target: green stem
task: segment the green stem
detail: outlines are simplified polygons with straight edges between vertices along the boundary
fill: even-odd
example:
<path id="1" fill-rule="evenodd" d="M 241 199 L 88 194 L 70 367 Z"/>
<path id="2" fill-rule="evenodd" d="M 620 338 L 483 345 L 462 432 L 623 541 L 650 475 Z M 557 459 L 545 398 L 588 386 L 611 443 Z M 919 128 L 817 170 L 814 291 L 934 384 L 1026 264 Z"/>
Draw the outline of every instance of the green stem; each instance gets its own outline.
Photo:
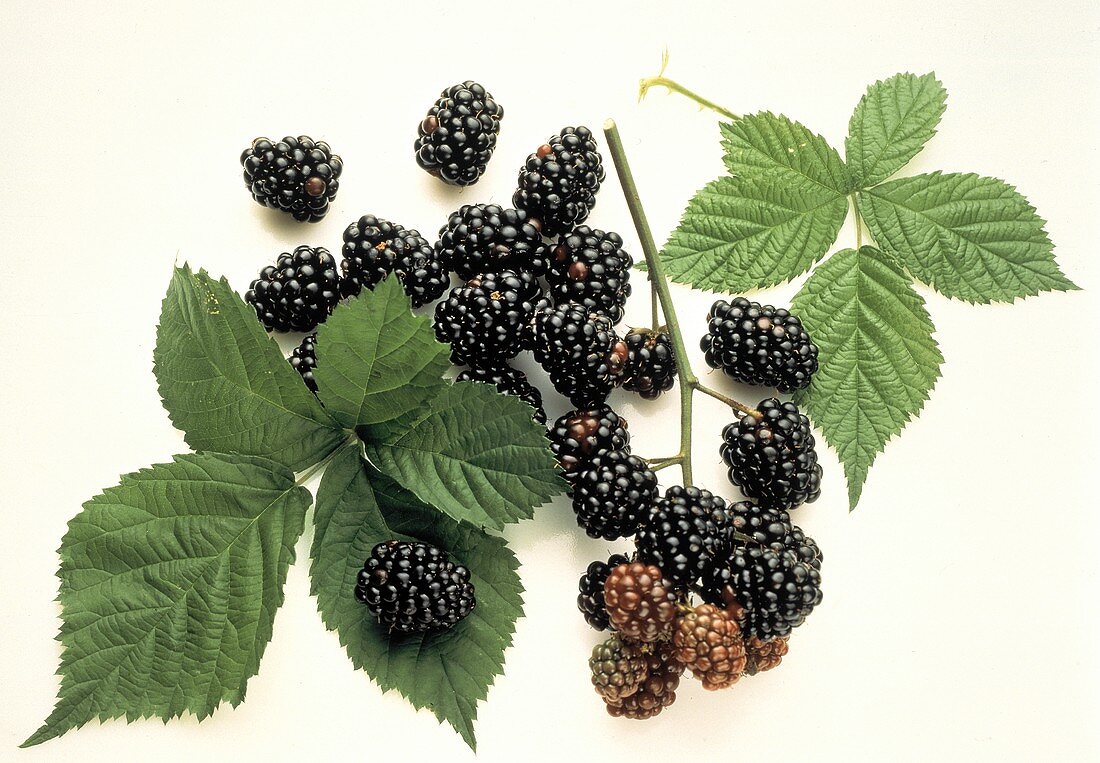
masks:
<path id="1" fill-rule="evenodd" d="M 741 116 L 724 108 L 712 101 L 694 92 L 677 82 L 661 75 L 642 79 L 639 86 L 639 100 L 643 99 L 651 87 L 664 87 L 670 92 L 676 92 L 694 101 L 702 107 L 712 110 L 734 121 L 739 120 Z"/>
<path id="2" fill-rule="evenodd" d="M 763 419 L 763 414 L 757 410 L 745 405 L 734 399 L 721 393 L 696 381 L 695 389 L 700 392 L 724 403 L 734 409 L 744 414 L 753 416 L 759 419 Z"/>
<path id="3" fill-rule="evenodd" d="M 651 289 L 651 328 L 653 332 L 657 332 L 661 326 L 660 322 L 659 305 L 659 297 L 653 277 L 652 271 L 648 272 Z"/>
<path id="4" fill-rule="evenodd" d="M 862 248 L 862 218 L 859 210 L 857 194 L 853 192 L 850 197 L 855 224 L 856 247 L 857 251 Z"/>
<path id="5" fill-rule="evenodd" d="M 348 438 L 320 461 L 307 469 L 296 479 L 295 486 L 302 486 L 326 466 L 339 454 L 347 447 L 354 445 L 358 445 L 359 441 L 358 437 L 351 433 Z"/>

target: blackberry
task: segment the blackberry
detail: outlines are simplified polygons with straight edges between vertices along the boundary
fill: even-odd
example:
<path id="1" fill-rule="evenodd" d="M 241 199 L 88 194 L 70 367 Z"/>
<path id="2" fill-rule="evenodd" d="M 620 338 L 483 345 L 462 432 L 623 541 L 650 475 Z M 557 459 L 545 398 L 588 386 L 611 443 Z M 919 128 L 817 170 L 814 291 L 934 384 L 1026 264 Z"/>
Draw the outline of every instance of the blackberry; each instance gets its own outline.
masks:
<path id="1" fill-rule="evenodd" d="M 684 667 L 674 656 L 672 642 L 659 642 L 642 649 L 646 662 L 646 676 L 635 692 L 616 702 L 606 702 L 607 711 L 612 716 L 643 720 L 656 716 L 676 700 L 676 692 Z"/>
<path id="2" fill-rule="evenodd" d="M 625 643 L 617 636 L 613 636 L 593 648 L 589 662 L 592 682 L 597 692 L 606 702 L 615 703 L 636 692 L 648 675 L 648 663 L 643 654 L 636 646 Z"/>
<path id="3" fill-rule="evenodd" d="M 574 301 L 592 312 L 605 314 L 615 325 L 623 319 L 625 302 L 631 293 L 629 272 L 634 260 L 622 248 L 623 240 L 618 234 L 580 226 L 561 238 L 550 259 L 546 276 L 555 305 Z"/>
<path id="4" fill-rule="evenodd" d="M 346 228 L 343 235 L 342 292 L 345 297 L 359 295 L 364 288 L 371 290 L 391 272 L 396 272 L 413 307 L 419 307 L 440 297 L 449 284 L 449 274 L 444 264 L 424 238 L 415 230 L 409 230 L 373 215 L 365 215 Z"/>
<path id="5" fill-rule="evenodd" d="M 673 387 L 677 373 L 677 366 L 670 336 L 667 332 L 633 329 L 625 336 L 624 341 L 628 350 L 628 358 L 623 374 L 623 388 L 640 394 L 643 398 L 654 399 Z"/>
<path id="6" fill-rule="evenodd" d="M 595 195 L 605 177 L 605 170 L 592 133 L 587 127 L 565 127 L 529 156 L 518 177 L 518 188 L 513 197 L 513 206 L 525 210 L 533 217 L 539 219 L 546 235 L 555 236 L 564 233 L 585 220 L 595 202 Z"/>
<path id="7" fill-rule="evenodd" d="M 818 368 L 818 350 L 798 318 L 785 309 L 762 305 L 739 296 L 730 302 L 719 300 L 712 305 L 708 319 L 708 331 L 699 342 L 707 364 L 746 384 L 777 388 L 783 394 L 805 388 Z"/>
<path id="8" fill-rule="evenodd" d="M 775 508 L 790 510 L 806 502 L 813 502 L 820 496 L 821 470 L 809 421 L 794 404 L 771 398 L 762 401 L 756 406 L 762 417 L 746 415 L 724 428 L 719 452 L 727 466 L 730 481 L 747 496 Z"/>
<path id="9" fill-rule="evenodd" d="M 609 630 L 610 623 L 605 603 L 605 583 L 612 569 L 629 561 L 625 555 L 613 554 L 604 562 L 597 560 L 590 563 L 586 571 L 579 579 L 577 605 L 587 623 L 598 631 Z"/>
<path id="10" fill-rule="evenodd" d="M 737 623 L 732 620 L 722 608 L 703 603 L 678 619 L 673 634 L 674 656 L 690 670 L 694 676 L 702 682 L 704 688 L 710 690 L 725 688 L 738 681 L 746 666 L 746 652 Z"/>
<path id="11" fill-rule="evenodd" d="M 463 206 L 451 215 L 446 225 L 441 228 L 434 251 L 463 281 L 486 272 L 498 272 L 503 269 L 542 275 L 546 272 L 547 247 L 543 242 L 538 221 L 530 219 L 524 210 L 504 209 L 497 205 L 476 204 Z"/>
<path id="12" fill-rule="evenodd" d="M 751 501 L 742 501 L 731 505 L 730 512 L 734 531 L 748 537 L 754 542 L 765 545 L 777 544 L 786 545 L 795 528 L 791 523 L 788 511 L 765 506 Z"/>
<path id="13" fill-rule="evenodd" d="M 307 136 L 292 137 L 288 136 L 276 143 L 266 138 L 257 138 L 241 155 L 244 179 L 256 202 L 264 206 L 288 213 L 296 220 L 304 222 L 318 222 L 324 217 L 338 190 L 342 164 L 340 157 L 334 154 L 327 143 L 314 141 Z"/>
<path id="14" fill-rule="evenodd" d="M 532 418 L 540 424 L 545 424 L 546 419 L 541 392 L 530 383 L 526 375 L 521 370 L 503 364 L 497 367 L 479 368 L 471 368 L 463 371 L 457 378 L 457 382 L 473 381 L 493 385 L 500 393 L 514 396 L 531 406 L 533 410 Z"/>
<path id="15" fill-rule="evenodd" d="M 502 271 L 478 276 L 451 290 L 447 298 L 436 306 L 434 327 L 438 340 L 451 343 L 451 359 L 454 364 L 485 368 L 496 368 L 504 361 L 517 355 L 525 346 L 525 333 L 540 303 L 541 290 L 536 279 L 531 274 Z"/>
<path id="16" fill-rule="evenodd" d="M 781 637 L 765 641 L 755 637 L 752 637 L 744 641 L 747 660 L 745 669 L 745 673 L 750 676 L 773 669 L 781 663 L 782 659 L 789 651 L 788 637 Z"/>
<path id="17" fill-rule="evenodd" d="M 673 583 L 679 586 L 690 586 L 712 568 L 726 559 L 732 542 L 733 528 L 732 520 L 724 500 L 706 490 L 694 487 L 673 486 L 653 505 L 636 538 L 639 559 L 658 566 Z"/>
<path id="18" fill-rule="evenodd" d="M 624 638 L 647 642 L 655 641 L 668 636 L 677 615 L 678 597 L 672 586 L 658 567 L 638 562 L 620 564 L 611 570 L 605 583 L 605 606 L 611 625 Z"/>
<path id="19" fill-rule="evenodd" d="M 612 450 L 595 456 L 591 461 L 588 469 L 580 474 L 573 486 L 572 506 L 579 524 L 589 537 L 610 540 L 635 535 L 642 519 L 658 496 L 657 478 L 646 462 L 624 450 Z"/>
<path id="20" fill-rule="evenodd" d="M 289 361 L 292 366 L 302 377 L 307 387 L 316 395 L 318 388 L 313 372 L 316 367 L 316 332 L 308 335 L 302 340 L 301 344 L 292 351 Z"/>
<path id="21" fill-rule="evenodd" d="M 573 481 L 584 471 L 588 469 L 593 458 L 611 450 L 628 450 L 630 439 L 626 421 L 606 404 L 588 409 L 571 411 L 556 420 L 548 432 L 551 450 L 568 480 Z"/>
<path id="22" fill-rule="evenodd" d="M 503 109 L 481 85 L 471 80 L 445 89 L 418 126 L 418 136 L 414 145 L 416 160 L 419 166 L 450 185 L 467 186 L 476 183 L 484 172 L 496 145 Z"/>
<path id="23" fill-rule="evenodd" d="M 340 300 L 340 280 L 337 274 L 335 258 L 323 247 L 298 246 L 292 253 L 279 254 L 275 265 L 265 267 L 251 284 L 244 300 L 254 307 L 260 320 L 268 330 L 283 332 L 310 332 L 327 319 Z"/>
<path id="24" fill-rule="evenodd" d="M 555 389 L 578 407 L 593 406 L 601 404 L 619 380 L 626 361 L 627 352 L 626 345 L 619 339 L 607 317 L 590 313 L 580 305 L 569 303 L 540 311 L 535 315 L 533 348 L 536 361 L 546 370 Z"/>
<path id="25" fill-rule="evenodd" d="M 413 633 L 450 628 L 471 613 L 476 603 L 469 570 L 452 562 L 444 551 L 427 543 L 391 540 L 375 545 L 359 574 L 355 590 L 355 597 L 367 606 L 371 613 L 388 632 Z"/>

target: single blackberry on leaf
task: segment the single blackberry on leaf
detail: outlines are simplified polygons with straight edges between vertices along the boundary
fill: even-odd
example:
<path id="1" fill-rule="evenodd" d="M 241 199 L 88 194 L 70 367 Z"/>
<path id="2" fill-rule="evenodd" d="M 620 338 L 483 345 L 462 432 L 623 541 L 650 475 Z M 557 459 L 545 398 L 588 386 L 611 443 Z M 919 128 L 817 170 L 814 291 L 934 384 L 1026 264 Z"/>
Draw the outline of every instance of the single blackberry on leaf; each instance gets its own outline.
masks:
<path id="1" fill-rule="evenodd" d="M 617 702 L 636 692 L 649 673 L 648 663 L 643 654 L 638 648 L 625 642 L 616 635 L 593 647 L 589 663 L 592 683 L 597 692 L 605 702 Z"/>
<path id="2" fill-rule="evenodd" d="M 631 536 L 636 533 L 641 522 L 658 496 L 657 477 L 644 460 L 621 449 L 602 453 L 592 458 L 588 469 L 580 473 L 573 486 L 572 504 L 578 523 L 590 537 L 611 540 Z"/>
<path id="3" fill-rule="evenodd" d="M 768 506 L 788 510 L 795 508 L 803 503 L 815 501 L 820 495 L 821 470 L 815 448 L 815 441 L 808 418 L 792 403 L 770 398 L 760 402 L 756 407 L 763 416 L 746 415 L 725 427 L 719 453 L 727 466 L 730 481 L 746 495 Z"/>
<path id="4" fill-rule="evenodd" d="M 590 563 L 586 571 L 579 579 L 577 605 L 587 623 L 597 631 L 604 631 L 611 627 L 605 604 L 605 583 L 612 569 L 629 561 L 626 556 L 619 554 L 612 554 L 606 562 L 597 560 Z"/>
<path id="5" fill-rule="evenodd" d="M 418 135 L 414 147 L 417 163 L 423 169 L 451 185 L 466 186 L 476 183 L 484 172 L 495 148 L 504 110 L 481 85 L 473 81 L 467 81 L 445 89 L 418 126 Z"/>
<path id="6" fill-rule="evenodd" d="M 729 687 L 739 679 L 746 667 L 746 652 L 737 623 L 732 620 L 723 609 L 709 604 L 703 604 L 684 614 L 677 620 L 673 635 L 674 654 L 677 660 L 686 666 L 703 685 L 705 689 L 714 690 Z"/>
<path id="7" fill-rule="evenodd" d="M 623 240 L 618 234 L 580 226 L 560 238 L 558 245 L 553 249 L 546 275 L 555 304 L 574 302 L 593 312 L 606 315 L 614 325 L 622 320 L 625 304 L 631 293 L 629 272 L 634 260 L 622 248 Z"/>
<path id="8" fill-rule="evenodd" d="M 733 532 L 732 520 L 724 500 L 709 491 L 695 487 L 672 486 L 653 506 L 643 522 L 636 539 L 639 559 L 660 568 L 668 579 L 678 586 L 690 586 L 713 567 L 728 558 Z"/>
<path id="9" fill-rule="evenodd" d="M 621 564 L 611 570 L 605 583 L 605 605 L 611 625 L 623 638 L 649 642 L 667 637 L 670 633 L 677 614 L 678 598 L 670 583 L 656 566 L 634 562 Z"/>
<path id="10" fill-rule="evenodd" d="M 339 185 L 338 180 L 342 170 L 342 160 L 332 152 L 327 143 L 314 141 L 307 136 L 292 137 L 288 136 L 275 143 L 266 138 L 257 138 L 241 155 L 244 180 L 256 202 L 264 206 L 288 213 L 296 220 L 304 222 L 317 222 L 327 214 L 330 202 L 335 198 Z"/>
<path id="11" fill-rule="evenodd" d="M 355 590 L 355 597 L 367 606 L 371 613 L 388 632 L 413 633 L 450 628 L 470 614 L 475 606 L 475 594 L 468 569 L 452 562 L 444 551 L 427 543 L 392 540 L 375 545 L 359 574 Z"/>
<path id="12" fill-rule="evenodd" d="M 496 205 L 477 204 L 463 206 L 452 214 L 439 233 L 440 237 L 435 246 L 436 253 L 463 281 L 486 272 L 498 272 L 503 269 L 542 275 L 546 272 L 547 248 L 542 239 L 540 223 L 522 210 L 502 208 Z"/>
<path id="13" fill-rule="evenodd" d="M 780 637 L 765 641 L 755 637 L 751 637 L 745 640 L 746 663 L 745 673 L 750 676 L 773 669 L 781 663 L 782 659 L 789 651 L 788 637 Z"/>
<path id="14" fill-rule="evenodd" d="M 818 350 L 798 318 L 785 309 L 762 305 L 739 296 L 730 302 L 719 300 L 712 305 L 708 319 L 708 331 L 700 343 L 707 364 L 746 384 L 777 388 L 780 392 L 787 393 L 807 387 L 818 367 Z"/>
<path id="15" fill-rule="evenodd" d="M 623 717 L 639 720 L 645 720 L 656 716 L 675 701 L 680 679 L 684 671 L 684 667 L 673 655 L 674 648 L 670 641 L 642 645 L 642 650 L 646 663 L 646 676 L 633 693 L 615 702 L 605 701 L 608 713 L 614 717 Z"/>
<path id="16" fill-rule="evenodd" d="M 436 305 L 434 327 L 437 339 L 451 345 L 451 359 L 454 364 L 485 368 L 497 368 L 505 361 L 519 354 L 525 343 L 525 334 L 540 302 L 541 290 L 536 279 L 531 274 L 503 271 L 478 276 L 451 290 L 446 299 Z"/>
<path id="17" fill-rule="evenodd" d="M 373 215 L 364 215 L 346 228 L 343 235 L 342 292 L 345 297 L 359 295 L 363 289 L 371 290 L 391 272 L 396 272 L 413 307 L 419 307 L 440 297 L 449 284 L 449 274 L 443 262 L 424 238 L 415 230 L 409 230 Z"/>
<path id="18" fill-rule="evenodd" d="M 456 382 L 474 381 L 493 385 L 500 393 L 516 397 L 530 405 L 534 409 L 532 417 L 538 423 L 545 424 L 546 419 L 541 392 L 531 384 L 526 375 L 518 369 L 503 364 L 497 367 L 477 368 L 468 368 L 458 375 Z"/>
<path id="19" fill-rule="evenodd" d="M 580 305 L 568 303 L 560 306 L 539 311 L 535 316 L 533 349 L 535 358 L 547 373 L 555 389 L 578 407 L 595 406 L 604 402 L 612 389 L 620 380 L 627 357 L 626 345 L 615 333 L 610 321 L 606 316 L 591 313 Z"/>
<path id="20" fill-rule="evenodd" d="M 673 387 L 677 373 L 677 366 L 670 335 L 665 331 L 657 331 L 633 329 L 623 338 L 628 350 L 628 359 L 622 377 L 622 385 L 624 389 L 635 392 L 647 399 L 654 399 Z"/>
<path id="21" fill-rule="evenodd" d="M 313 372 L 316 367 L 316 332 L 308 335 L 302 340 L 301 344 L 292 351 L 289 361 L 292 366 L 302 377 L 307 387 L 316 394 L 318 388 Z"/>
<path id="22" fill-rule="evenodd" d="M 293 252 L 280 254 L 274 266 L 266 266 L 251 284 L 244 300 L 255 309 L 260 320 L 268 330 L 282 332 L 310 332 L 327 319 L 340 300 L 340 281 L 333 256 L 323 247 L 298 246 Z"/>
<path id="23" fill-rule="evenodd" d="M 584 222 L 595 202 L 595 195 L 605 177 L 605 170 L 592 133 L 587 127 L 565 127 L 529 156 L 519 173 L 518 188 L 513 197 L 514 206 L 527 212 L 542 223 L 544 233 L 549 236 L 559 235 Z"/>
<path id="24" fill-rule="evenodd" d="M 571 411 L 556 420 L 548 432 L 551 450 L 563 472 L 564 476 L 571 482 L 589 467 L 593 458 L 604 453 L 615 450 L 628 450 L 630 438 L 626 421 L 606 404 L 591 408 Z"/>

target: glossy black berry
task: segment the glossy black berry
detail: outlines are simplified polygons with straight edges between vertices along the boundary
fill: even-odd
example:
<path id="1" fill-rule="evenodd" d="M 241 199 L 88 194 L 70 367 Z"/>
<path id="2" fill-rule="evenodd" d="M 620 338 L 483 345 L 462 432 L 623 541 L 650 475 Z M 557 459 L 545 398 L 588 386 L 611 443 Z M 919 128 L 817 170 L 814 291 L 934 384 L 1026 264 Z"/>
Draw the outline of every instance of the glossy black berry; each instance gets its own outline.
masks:
<path id="1" fill-rule="evenodd" d="M 288 360 L 292 366 L 302 377 L 306 385 L 312 392 L 316 393 L 318 388 L 313 372 L 316 367 L 316 332 L 305 336 L 300 345 L 294 349 Z"/>
<path id="2" fill-rule="evenodd" d="M 558 418 L 547 432 L 551 449 L 567 480 L 573 481 L 580 473 L 588 469 L 593 458 L 613 450 L 628 450 L 630 439 L 626 420 L 605 404 L 590 408 L 571 411 Z"/>
<path id="3" fill-rule="evenodd" d="M 572 303 L 539 311 L 535 316 L 533 349 L 536 360 L 547 373 L 555 389 L 578 407 L 591 407 L 601 404 L 620 380 L 627 358 L 627 347 L 616 334 L 610 320 L 606 316 L 590 313 L 585 307 Z"/>
<path id="4" fill-rule="evenodd" d="M 504 364 L 498 367 L 476 368 L 468 368 L 458 375 L 456 382 L 472 381 L 479 382 L 493 385 L 500 393 L 510 395 L 518 398 L 525 402 L 534 409 L 532 417 L 535 421 L 542 424 L 546 423 L 546 415 L 544 410 L 541 392 L 531 384 L 526 375 L 518 369 Z"/>
<path id="5" fill-rule="evenodd" d="M 623 240 L 618 234 L 590 228 L 582 225 L 561 237 L 557 246 L 553 249 L 546 278 L 550 286 L 550 293 L 556 305 L 574 301 L 592 312 L 604 314 L 615 324 L 622 320 L 626 301 L 630 294 L 629 272 L 634 263 L 632 257 L 622 249 Z"/>
<path id="6" fill-rule="evenodd" d="M 634 535 L 658 496 L 657 477 L 642 459 L 622 450 L 613 450 L 594 456 L 587 469 L 580 473 L 573 486 L 572 504 L 578 523 L 590 537 L 611 540 Z"/>
<path id="7" fill-rule="evenodd" d="M 411 230 L 372 215 L 365 215 L 344 229 L 341 268 L 343 295 L 348 297 L 360 294 L 363 289 L 371 290 L 390 273 L 396 273 L 413 307 L 419 307 L 440 297 L 449 285 L 449 273 L 444 263 L 427 241 L 415 230 Z"/>
<path id="8" fill-rule="evenodd" d="M 504 269 L 541 275 L 545 273 L 547 250 L 541 235 L 539 223 L 530 219 L 524 210 L 504 209 L 497 205 L 476 204 L 463 206 L 452 214 L 440 231 L 440 238 L 435 247 L 438 256 L 463 280 L 488 272 L 498 272 Z"/>
<path id="9" fill-rule="evenodd" d="M 636 539 L 639 559 L 660 568 L 666 577 L 678 586 L 690 586 L 714 567 L 728 558 L 733 536 L 733 524 L 725 500 L 706 490 L 694 487 L 673 486 L 656 502 L 643 522 Z"/>
<path id="10" fill-rule="evenodd" d="M 629 561 L 626 556 L 619 554 L 612 554 L 606 562 L 597 560 L 590 563 L 586 571 L 579 579 L 577 605 L 587 623 L 599 632 L 610 629 L 609 617 L 605 607 L 605 583 L 612 569 Z"/>
<path id="11" fill-rule="evenodd" d="M 317 222 L 325 216 L 338 190 L 342 164 L 341 158 L 333 153 L 327 143 L 314 141 L 307 136 L 292 137 L 288 136 L 275 143 L 266 138 L 257 138 L 241 155 L 244 179 L 256 202 L 264 206 L 288 213 L 298 221 Z"/>
<path id="12" fill-rule="evenodd" d="M 266 266 L 251 284 L 244 300 L 254 307 L 260 320 L 268 330 L 283 332 L 310 332 L 327 319 L 340 300 L 340 281 L 333 256 L 323 247 L 298 246 L 293 252 L 280 254 L 274 266 Z"/>
<path id="13" fill-rule="evenodd" d="M 471 80 L 445 89 L 418 126 L 418 135 L 414 147 L 417 162 L 421 168 L 451 185 L 466 186 L 476 183 L 484 172 L 496 145 L 503 109 L 481 85 Z"/>
<path id="14" fill-rule="evenodd" d="M 605 177 L 605 170 L 592 133 L 587 127 L 565 127 L 532 153 L 519 173 L 518 188 L 513 197 L 513 206 L 523 209 L 542 223 L 544 233 L 549 236 L 559 235 L 584 222 L 595 202 L 595 196 Z"/>
<path id="15" fill-rule="evenodd" d="M 815 449 L 815 441 L 808 418 L 792 403 L 771 398 L 761 401 L 756 407 L 762 418 L 747 414 L 724 428 L 719 452 L 727 466 L 730 481 L 748 497 L 756 499 L 768 506 L 788 510 L 819 498 L 822 472 Z"/>
<path id="16" fill-rule="evenodd" d="M 674 386 L 677 370 L 675 356 L 670 336 L 667 332 L 658 332 L 642 329 L 633 329 L 624 338 L 628 351 L 628 359 L 622 377 L 622 385 L 624 389 L 635 392 L 647 399 L 654 399 Z"/>
<path id="17" fill-rule="evenodd" d="M 365 604 L 384 629 L 390 632 L 413 633 L 450 628 L 470 613 L 475 605 L 475 594 L 468 569 L 452 562 L 443 550 L 426 543 L 391 540 L 375 545 L 358 576 L 355 591 L 356 599 Z"/>
<path id="18" fill-rule="evenodd" d="M 708 319 L 708 330 L 700 343 L 707 364 L 746 384 L 776 388 L 781 392 L 786 393 L 807 387 L 818 367 L 818 350 L 798 318 L 785 309 L 762 305 L 739 296 L 730 302 L 719 300 L 712 305 Z"/>
<path id="19" fill-rule="evenodd" d="M 525 348 L 532 319 L 541 304 L 542 294 L 536 278 L 530 274 L 503 271 L 478 276 L 451 290 L 446 298 L 436 306 L 434 326 L 437 339 L 451 345 L 451 360 L 456 364 L 495 369 Z"/>

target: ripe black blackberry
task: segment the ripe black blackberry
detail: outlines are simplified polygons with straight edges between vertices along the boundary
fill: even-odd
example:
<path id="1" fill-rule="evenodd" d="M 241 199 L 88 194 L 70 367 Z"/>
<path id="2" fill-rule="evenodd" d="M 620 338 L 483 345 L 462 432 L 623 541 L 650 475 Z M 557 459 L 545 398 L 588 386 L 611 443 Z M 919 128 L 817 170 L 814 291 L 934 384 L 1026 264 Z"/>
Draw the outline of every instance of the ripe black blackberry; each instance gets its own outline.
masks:
<path id="1" fill-rule="evenodd" d="M 729 510 L 734 531 L 749 538 L 756 543 L 767 545 L 777 543 L 784 546 L 795 529 L 787 511 L 767 506 L 751 501 L 742 501 L 731 505 Z"/>
<path id="2" fill-rule="evenodd" d="M 414 146 L 416 161 L 421 168 L 451 185 L 468 186 L 476 183 L 484 172 L 496 145 L 503 109 L 481 85 L 473 81 L 467 81 L 445 89 L 418 126 L 418 136 Z"/>
<path id="3" fill-rule="evenodd" d="M 747 414 L 724 428 L 719 452 L 727 466 L 730 481 L 746 495 L 772 507 L 789 510 L 819 497 L 822 470 L 815 449 L 815 441 L 808 418 L 792 403 L 771 398 L 761 401 L 756 407 L 762 418 Z"/>
<path id="4" fill-rule="evenodd" d="M 547 248 L 542 239 L 539 222 L 530 218 L 524 210 L 504 209 L 497 205 L 476 204 L 463 206 L 449 217 L 447 224 L 440 229 L 440 238 L 434 247 L 438 255 L 463 281 L 486 272 L 498 272 L 503 269 L 542 275 L 546 272 Z"/>
<path id="5" fill-rule="evenodd" d="M 299 221 L 317 222 L 325 216 L 339 186 L 338 180 L 342 170 L 342 160 L 332 152 L 327 143 L 314 141 L 307 136 L 292 137 L 288 136 L 275 143 L 266 138 L 257 138 L 241 155 L 244 179 L 256 202 L 267 207 L 286 212 Z"/>
<path id="6" fill-rule="evenodd" d="M 586 571 L 579 579 L 577 605 L 587 623 L 596 630 L 603 631 L 611 628 L 605 602 L 605 583 L 612 569 L 629 561 L 626 556 L 619 554 L 612 554 L 606 562 L 597 560 L 590 563 Z"/>
<path id="7" fill-rule="evenodd" d="M 669 580 L 679 586 L 690 586 L 711 569 L 727 558 L 732 543 L 733 523 L 725 501 L 709 491 L 695 487 L 672 486 L 653 506 L 648 516 L 644 519 L 636 540 L 639 559 L 658 566 Z"/>
<path id="8" fill-rule="evenodd" d="M 527 340 L 525 334 L 542 299 L 541 288 L 533 275 L 511 271 L 480 275 L 451 290 L 446 299 L 436 306 L 434 327 L 437 339 L 451 344 L 451 359 L 455 364 L 494 369 L 523 350 Z"/>
<path id="9" fill-rule="evenodd" d="M 556 420 L 548 432 L 551 449 L 566 478 L 572 482 L 588 467 L 594 457 L 613 450 L 629 450 L 630 438 L 626 421 L 606 404 L 591 408 L 571 411 Z"/>
<path id="10" fill-rule="evenodd" d="M 555 389 L 578 407 L 596 406 L 602 403 L 620 379 L 627 357 L 627 347 L 616 334 L 609 319 L 605 316 L 591 313 L 582 306 L 570 303 L 540 311 L 535 315 L 533 349 L 536 360 L 548 374 Z"/>
<path id="11" fill-rule="evenodd" d="M 531 406 L 534 410 L 532 418 L 540 424 L 546 424 L 546 415 L 543 408 L 541 392 L 530 383 L 526 375 L 518 369 L 503 364 L 497 367 L 479 368 L 468 368 L 457 376 L 456 382 L 473 381 L 494 385 L 499 392 L 517 397 Z"/>
<path id="12" fill-rule="evenodd" d="M 605 177 L 605 170 L 591 131 L 585 127 L 565 127 L 529 156 L 519 174 L 518 188 L 513 197 L 513 206 L 525 210 L 542 223 L 544 233 L 550 237 L 564 233 L 585 220 L 595 202 L 595 195 Z"/>
<path id="13" fill-rule="evenodd" d="M 665 331 L 656 331 L 641 329 L 632 329 L 624 338 L 628 351 L 628 358 L 623 374 L 622 385 L 624 389 L 636 392 L 646 399 L 655 399 L 674 385 L 677 372 L 677 367 L 670 335 Z"/>
<path id="14" fill-rule="evenodd" d="M 327 318 L 340 300 L 340 281 L 333 256 L 323 247 L 298 246 L 293 252 L 280 254 L 275 265 L 265 267 L 251 284 L 244 300 L 254 307 L 260 320 L 268 330 L 283 332 L 311 332 Z"/>
<path id="15" fill-rule="evenodd" d="M 775 388 L 784 393 L 807 387 L 818 367 L 818 350 L 798 318 L 785 309 L 762 305 L 739 296 L 730 302 L 719 300 L 712 305 L 708 319 L 708 331 L 700 341 L 706 363 L 712 368 L 722 369 L 725 373 L 743 383 Z"/>
<path id="16" fill-rule="evenodd" d="M 555 305 L 574 301 L 593 312 L 605 314 L 614 325 L 622 320 L 625 303 L 631 292 L 629 273 L 634 259 L 622 249 L 623 240 L 618 234 L 591 228 L 581 225 L 562 237 L 553 251 L 546 276 Z"/>
<path id="17" fill-rule="evenodd" d="M 440 297 L 449 284 L 449 274 L 445 265 L 427 241 L 415 230 L 408 230 L 399 225 L 368 214 L 348 226 L 343 233 L 342 292 L 345 297 L 359 295 L 364 288 L 371 290 L 391 272 L 396 272 L 413 307 L 419 307 Z"/>
<path id="18" fill-rule="evenodd" d="M 292 351 L 289 361 L 292 366 L 302 377 L 307 387 L 316 395 L 318 387 L 313 373 L 316 366 L 316 332 L 308 335 L 302 340 L 301 344 Z"/>
<path id="19" fill-rule="evenodd" d="M 412 633 L 450 628 L 472 611 L 476 603 L 474 590 L 468 569 L 451 561 L 444 551 L 427 543 L 392 540 L 375 545 L 358 576 L 354 594 L 389 632 Z"/>
<path id="20" fill-rule="evenodd" d="M 572 504 L 578 523 L 589 537 L 614 540 L 636 534 L 641 522 L 658 496 L 657 477 L 644 460 L 623 450 L 613 450 L 595 456 L 573 485 Z"/>

